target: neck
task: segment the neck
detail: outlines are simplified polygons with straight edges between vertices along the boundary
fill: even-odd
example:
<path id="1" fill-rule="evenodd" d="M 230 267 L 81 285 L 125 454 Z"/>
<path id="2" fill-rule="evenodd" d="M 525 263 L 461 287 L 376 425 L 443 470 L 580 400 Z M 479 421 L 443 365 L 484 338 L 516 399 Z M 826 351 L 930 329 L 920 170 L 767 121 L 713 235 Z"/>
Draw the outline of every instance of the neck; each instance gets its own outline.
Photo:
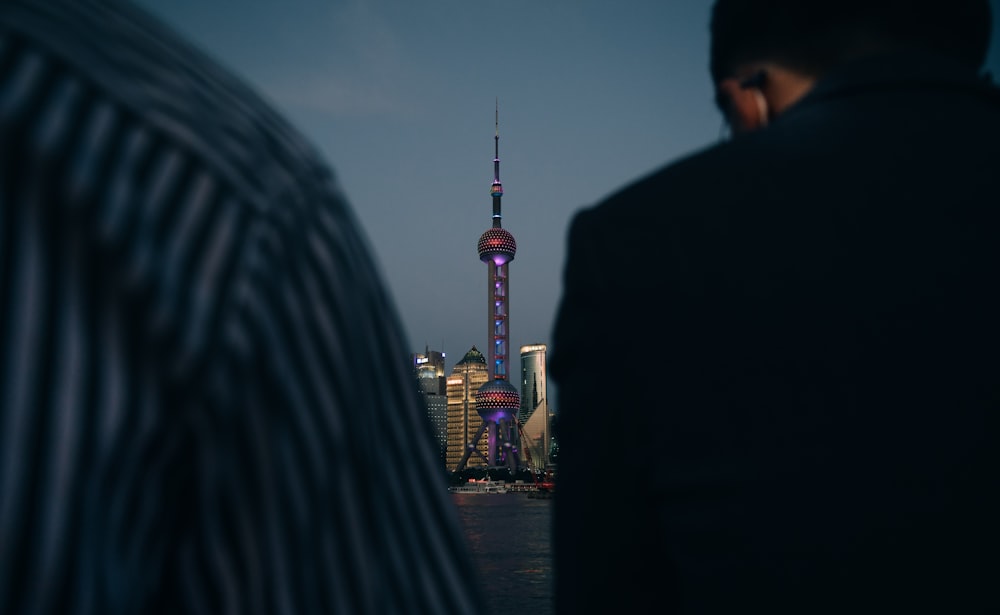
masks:
<path id="1" fill-rule="evenodd" d="M 765 71 L 766 79 L 761 88 L 761 92 L 767 100 L 771 116 L 775 117 L 783 113 L 786 109 L 794 104 L 813 88 L 817 80 L 817 77 L 776 64 L 768 62 L 750 65 L 746 68 L 741 67 L 741 74 L 745 69 L 748 74 L 759 71 Z"/>

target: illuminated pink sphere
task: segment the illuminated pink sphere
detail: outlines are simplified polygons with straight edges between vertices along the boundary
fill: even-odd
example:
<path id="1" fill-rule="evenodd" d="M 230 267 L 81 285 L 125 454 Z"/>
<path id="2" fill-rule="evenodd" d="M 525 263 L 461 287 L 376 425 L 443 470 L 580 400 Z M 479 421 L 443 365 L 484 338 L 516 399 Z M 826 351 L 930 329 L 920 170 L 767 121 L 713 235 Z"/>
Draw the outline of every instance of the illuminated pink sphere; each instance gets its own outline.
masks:
<path id="1" fill-rule="evenodd" d="M 520 409 L 520 396 L 516 388 L 504 379 L 494 379 L 482 385 L 475 394 L 477 412 L 485 420 L 491 420 L 495 422 L 501 419 L 514 414 Z"/>
<path id="2" fill-rule="evenodd" d="M 478 249 L 480 260 L 485 262 L 491 261 L 498 265 L 501 265 L 514 259 L 516 249 L 516 243 L 514 237 L 507 230 L 497 227 L 489 229 L 483 233 L 478 242 Z"/>

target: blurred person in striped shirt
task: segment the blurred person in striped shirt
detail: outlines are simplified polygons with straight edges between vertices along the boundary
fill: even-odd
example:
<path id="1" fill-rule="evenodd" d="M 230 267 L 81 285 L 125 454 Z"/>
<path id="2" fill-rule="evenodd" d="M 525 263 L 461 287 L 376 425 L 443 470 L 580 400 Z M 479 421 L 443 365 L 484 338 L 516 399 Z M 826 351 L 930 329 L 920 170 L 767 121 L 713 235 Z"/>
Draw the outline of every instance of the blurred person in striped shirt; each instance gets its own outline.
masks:
<path id="1" fill-rule="evenodd" d="M 0 3 L 0 592 L 0 613 L 114 614 L 119 613 L 482 613 L 478 582 L 444 479 L 423 408 L 406 365 L 403 330 L 363 234 L 332 172 L 304 139 L 239 80 L 141 10 L 119 2 L 86 0 Z"/>

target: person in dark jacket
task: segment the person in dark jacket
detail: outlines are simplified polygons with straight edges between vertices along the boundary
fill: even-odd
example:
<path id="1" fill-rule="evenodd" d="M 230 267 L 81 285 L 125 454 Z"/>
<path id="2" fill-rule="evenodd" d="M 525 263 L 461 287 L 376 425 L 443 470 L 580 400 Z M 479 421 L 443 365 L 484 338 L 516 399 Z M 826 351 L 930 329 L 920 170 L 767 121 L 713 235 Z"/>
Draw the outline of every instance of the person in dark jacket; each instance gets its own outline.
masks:
<path id="1" fill-rule="evenodd" d="M 981 69 L 992 30 L 987 0 L 802 2 L 798 0 L 716 0 L 711 17 L 711 73 L 733 137 L 659 169 L 576 214 L 569 228 L 562 297 L 554 326 L 550 373 L 560 394 L 560 459 L 553 528 L 558 613 L 1000 613 L 1000 438 L 1000 93 Z M 595 382 L 596 352 L 629 368 Z"/>

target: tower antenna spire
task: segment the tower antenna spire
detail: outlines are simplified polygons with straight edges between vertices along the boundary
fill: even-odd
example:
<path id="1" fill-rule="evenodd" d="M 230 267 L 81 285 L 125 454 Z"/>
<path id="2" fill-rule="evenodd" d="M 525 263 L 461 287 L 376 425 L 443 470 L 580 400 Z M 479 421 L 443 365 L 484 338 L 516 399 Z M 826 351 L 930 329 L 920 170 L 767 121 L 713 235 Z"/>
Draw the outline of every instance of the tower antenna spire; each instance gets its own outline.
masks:
<path id="1" fill-rule="evenodd" d="M 502 216 L 501 211 L 501 198 L 503 195 L 503 190 L 500 178 L 499 163 L 500 165 L 498 144 L 499 140 L 498 117 L 498 96 L 495 103 L 495 153 L 493 161 L 494 165 L 494 176 L 491 188 L 490 193 L 493 198 L 493 228 L 500 228 Z"/>

